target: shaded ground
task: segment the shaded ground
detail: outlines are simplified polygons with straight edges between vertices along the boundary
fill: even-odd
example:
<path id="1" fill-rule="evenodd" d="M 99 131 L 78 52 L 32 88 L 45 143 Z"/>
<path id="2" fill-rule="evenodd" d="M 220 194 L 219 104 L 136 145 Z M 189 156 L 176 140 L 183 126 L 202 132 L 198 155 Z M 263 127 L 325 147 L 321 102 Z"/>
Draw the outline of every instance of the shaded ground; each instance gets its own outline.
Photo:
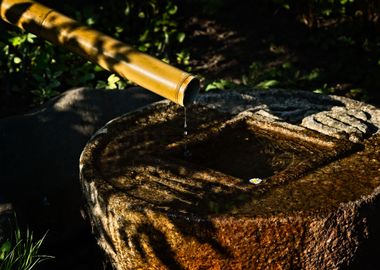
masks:
<path id="1" fill-rule="evenodd" d="M 188 32 L 192 33 L 187 41 L 193 59 L 192 64 L 194 71 L 205 77 L 206 85 L 214 80 L 226 79 L 238 84 L 244 84 L 250 86 L 274 87 L 303 89 L 328 94 L 343 95 L 375 104 L 380 104 L 379 83 L 376 79 L 380 71 L 379 60 L 379 40 L 376 36 L 376 24 L 369 23 L 362 18 L 356 18 L 324 19 L 319 21 L 317 26 L 308 26 L 289 11 L 268 5 L 264 6 L 250 1 L 237 1 L 236 4 L 227 5 L 217 14 L 194 16 L 195 12 L 184 19 Z M 224 83 L 225 88 L 232 87 L 229 83 Z"/>

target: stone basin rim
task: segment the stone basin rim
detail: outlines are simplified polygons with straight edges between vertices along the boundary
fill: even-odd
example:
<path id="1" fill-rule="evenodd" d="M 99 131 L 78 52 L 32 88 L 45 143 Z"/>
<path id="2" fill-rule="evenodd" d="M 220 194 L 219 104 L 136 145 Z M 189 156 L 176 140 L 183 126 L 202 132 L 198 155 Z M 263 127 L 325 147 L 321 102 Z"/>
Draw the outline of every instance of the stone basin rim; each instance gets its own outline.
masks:
<path id="1" fill-rule="evenodd" d="M 301 176 L 295 168 L 300 164 L 305 164 L 327 154 L 325 148 L 318 149 L 309 144 L 286 142 L 293 136 L 272 135 L 272 127 L 261 133 L 261 123 L 251 130 L 259 140 L 259 146 L 248 147 L 254 140 L 235 145 L 236 138 L 244 140 L 245 136 L 235 136 L 236 132 L 245 133 L 244 128 L 220 137 L 220 142 L 232 145 L 224 151 L 227 159 L 236 153 L 242 160 L 237 159 L 237 170 L 251 153 L 266 153 L 272 149 L 274 154 L 285 152 L 277 159 L 260 160 L 252 159 L 247 165 L 259 162 L 265 166 L 276 165 L 276 161 L 285 162 L 285 167 L 272 167 L 276 177 L 282 168 L 289 168 L 289 182 L 280 181 L 277 189 L 262 189 L 265 193 L 253 192 L 253 204 L 249 203 L 237 214 L 220 204 L 216 213 L 209 212 L 207 199 L 211 198 L 215 203 L 233 202 L 240 189 L 227 177 L 236 175 L 225 171 L 226 178 L 219 178 L 218 169 L 208 162 L 198 173 L 196 149 L 193 148 L 194 164 L 171 159 L 172 152 L 160 152 L 167 145 L 176 147 L 180 141 L 177 135 L 183 114 L 178 108 L 164 101 L 162 106 L 154 104 L 117 118 L 109 122 L 89 141 L 81 155 L 80 172 L 81 183 L 85 197 L 84 207 L 98 242 L 118 270 L 135 269 L 169 269 L 174 268 L 185 269 L 210 268 L 221 265 L 223 269 L 265 269 L 269 268 L 298 269 L 345 269 L 349 266 L 368 265 L 377 262 L 380 220 L 378 211 L 380 204 L 380 135 L 373 129 L 363 129 L 363 135 L 355 137 L 364 148 L 330 160 L 317 167 L 307 164 L 316 170 Z M 239 97 L 221 99 L 215 95 L 201 100 L 199 108 L 195 108 L 193 122 L 189 125 L 198 124 L 191 133 L 208 132 L 213 123 L 221 123 L 246 111 L 253 120 L 272 122 L 292 131 L 304 128 L 328 135 L 319 138 L 323 141 L 337 133 L 325 133 L 313 128 L 319 116 L 328 118 L 336 116 L 353 115 L 362 120 L 363 125 L 380 127 L 380 110 L 362 109 L 351 103 L 329 103 L 319 99 L 304 103 L 305 107 L 321 106 L 316 112 L 302 111 L 292 123 L 286 116 L 288 106 L 305 102 L 299 95 L 280 98 L 272 93 L 268 96 L 251 93 L 238 107 Z M 204 156 L 219 163 L 224 160 L 218 158 L 218 151 Z M 288 167 L 287 158 L 294 153 L 296 161 Z M 214 148 L 200 144 L 200 153 L 206 149 L 212 152 Z M 162 129 L 164 134 L 169 134 L 169 138 L 151 136 L 152 132 L 161 136 Z M 339 146 L 348 137 L 335 137 Z M 331 105 L 344 107 L 335 114 Z M 240 150 L 243 145 L 249 151 L 247 156 Z M 201 182 L 189 183 L 185 181 L 192 178 Z M 207 209 L 198 211 L 199 205 L 204 205 Z M 273 107 L 261 110 L 267 103 Z M 229 163 L 221 163 L 220 173 L 224 167 Z M 147 108 L 140 116 L 133 115 Z M 190 207 L 183 207 L 182 198 Z M 298 135 L 308 137 L 308 131 Z M 177 164 L 185 169 L 178 172 Z M 222 114 L 216 113 L 211 109 L 221 110 Z M 368 110 L 368 119 L 362 114 Z M 309 116 L 309 123 L 302 120 Z M 220 129 L 213 129 L 218 136 Z M 217 151 L 222 144 L 215 144 Z M 212 124 L 201 126 L 205 121 Z M 374 260 L 367 261 L 372 255 Z M 335 151 L 335 145 L 329 149 Z"/>
<path id="2" fill-rule="evenodd" d="M 112 190 L 114 187 L 111 183 L 105 180 L 97 167 L 92 165 L 96 163 L 92 158 L 88 158 L 89 154 L 102 144 L 98 143 L 107 139 L 108 127 L 111 123 L 114 123 L 131 117 L 159 105 L 169 105 L 171 101 L 164 100 L 156 102 L 120 116 L 110 121 L 95 133 L 91 138 L 85 147 L 80 157 L 80 175 L 84 174 L 83 167 L 92 168 L 92 177 L 82 176 L 81 179 L 96 179 L 96 185 L 101 185 L 105 188 Z M 127 202 L 126 209 L 135 209 L 141 211 L 134 203 L 139 202 L 140 208 L 148 209 L 154 211 L 159 211 L 163 213 L 174 215 L 178 217 L 183 216 L 183 218 L 196 220 L 232 217 L 239 218 L 259 218 L 257 217 L 269 218 L 272 216 L 277 216 L 282 215 L 282 212 L 276 212 L 268 213 L 268 215 L 248 214 L 216 213 L 212 213 L 204 215 L 192 211 L 186 212 L 182 211 L 178 211 L 170 207 L 170 209 L 158 206 L 140 199 L 132 199 L 121 192 L 117 192 L 117 196 L 123 197 L 123 201 Z M 380 193 L 380 187 L 374 189 L 371 194 L 364 195 L 353 201 L 341 202 L 335 207 L 323 208 L 313 208 L 305 210 L 295 210 L 291 213 L 286 213 L 286 216 L 298 216 L 300 215 L 315 216 L 327 215 L 339 209 L 345 208 L 345 206 L 354 204 L 358 206 L 372 198 L 377 197 Z M 84 160 L 88 161 L 85 164 Z"/>
<path id="3" fill-rule="evenodd" d="M 126 203 L 125 210 L 148 211 L 158 212 L 165 215 L 188 220 L 200 222 L 204 221 L 209 222 L 210 220 L 238 219 L 270 219 L 273 217 L 282 217 L 287 219 L 298 218 L 301 216 L 307 216 L 310 218 L 324 218 L 334 214 L 335 212 L 344 211 L 344 209 L 360 208 L 360 207 L 364 206 L 370 202 L 380 198 L 380 185 L 374 189 L 372 193 L 363 196 L 353 201 L 341 202 L 335 207 L 325 208 L 313 208 L 305 210 L 295 210 L 290 213 L 269 213 L 266 215 L 256 215 L 224 213 L 215 213 L 204 215 L 190 211 L 189 212 L 177 211 L 172 208 L 166 208 L 157 206 L 151 203 L 146 202 L 140 199 L 132 199 L 122 192 L 118 192 L 114 195 L 120 198 Z M 114 187 L 107 181 L 100 177 L 100 173 L 97 172 L 94 182 L 96 181 L 96 185 L 102 186 L 102 189 L 114 190 Z M 85 177 L 83 170 L 84 166 L 91 164 L 82 164 L 82 157 L 86 155 L 85 150 L 87 149 L 87 145 L 82 153 L 81 158 L 80 174 Z M 137 205 L 133 205 L 138 202 L 140 203 Z"/>

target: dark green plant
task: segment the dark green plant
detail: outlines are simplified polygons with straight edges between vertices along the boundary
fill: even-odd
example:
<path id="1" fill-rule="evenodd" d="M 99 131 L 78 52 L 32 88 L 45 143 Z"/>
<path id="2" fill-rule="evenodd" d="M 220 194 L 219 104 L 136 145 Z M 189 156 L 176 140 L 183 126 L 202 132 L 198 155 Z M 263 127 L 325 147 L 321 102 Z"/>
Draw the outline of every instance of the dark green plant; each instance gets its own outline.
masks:
<path id="1" fill-rule="evenodd" d="M 1 22 L 0 27 L 1 34 L 0 39 L 0 83 L 10 86 L 12 93 L 31 97 L 35 103 L 40 104 L 67 89 L 76 86 L 102 87 L 110 89 L 120 89 L 126 87 L 128 82 L 103 70 L 99 67 L 66 50 L 41 39 L 32 34 L 20 31 Z M 190 54 L 181 45 L 187 36 L 180 28 L 176 19 L 178 7 L 173 1 L 153 0 L 130 0 L 112 2 L 96 1 L 81 5 L 77 9 L 75 1 L 69 1 L 68 5 L 62 5 L 58 3 L 53 7 L 84 23 L 111 35 L 143 51 L 188 70 Z"/>
<path id="2" fill-rule="evenodd" d="M 0 80 L 9 83 L 13 92 L 18 92 L 21 94 L 28 95 L 32 94 L 34 102 L 41 103 L 58 94 L 62 89 L 62 87 L 69 87 L 73 86 L 77 83 L 80 85 L 86 85 L 89 80 L 94 78 L 94 66 L 88 64 L 77 56 L 67 52 L 62 52 L 62 49 L 52 45 L 51 43 L 44 41 L 29 33 L 13 31 L 9 31 L 4 35 L 0 39 L 4 39 L 0 43 L 4 44 L 0 53 L 0 58 L 5 60 L 0 63 L 0 67 L 2 71 L 0 74 Z"/>
<path id="3" fill-rule="evenodd" d="M 271 0 L 271 2 L 281 7 L 294 13 L 298 18 L 302 22 L 310 27 L 317 26 L 325 19 L 334 18 L 341 19 L 349 19 L 351 20 L 357 18 L 370 22 L 376 22 L 380 12 L 380 7 L 376 0 L 361 1 L 357 0 L 327 0 L 323 1 L 317 0 L 295 1 L 291 0 Z"/>
<path id="4" fill-rule="evenodd" d="M 237 86 L 236 84 L 229 80 L 221 79 L 220 80 L 216 80 L 209 83 L 205 85 L 205 91 L 218 90 L 225 90 L 230 89 Z"/>
<path id="5" fill-rule="evenodd" d="M 55 257 L 44 255 L 39 254 L 40 249 L 43 242 L 46 236 L 46 234 L 41 238 L 39 240 L 35 240 L 32 232 L 28 228 L 25 233 L 22 233 L 19 227 L 16 224 L 16 226 L 12 240 L 8 240 L 0 245 L 0 270 L 30 270 L 35 269 L 36 266 L 45 261 Z"/>
<path id="6" fill-rule="evenodd" d="M 107 81 L 98 81 L 96 88 L 113 89 L 123 89 L 125 88 L 127 84 L 125 80 L 114 74 L 111 74 L 107 79 Z"/>
<path id="7" fill-rule="evenodd" d="M 262 89 L 266 89 L 275 87 L 288 88 L 297 88 L 310 89 L 310 86 L 317 85 L 321 82 L 324 77 L 324 71 L 318 67 L 308 71 L 298 67 L 291 61 L 287 60 L 282 63 L 267 65 L 261 62 L 256 62 L 252 63 L 250 67 L 248 72 L 243 76 L 242 81 L 244 85 L 252 86 L 258 88 Z"/>

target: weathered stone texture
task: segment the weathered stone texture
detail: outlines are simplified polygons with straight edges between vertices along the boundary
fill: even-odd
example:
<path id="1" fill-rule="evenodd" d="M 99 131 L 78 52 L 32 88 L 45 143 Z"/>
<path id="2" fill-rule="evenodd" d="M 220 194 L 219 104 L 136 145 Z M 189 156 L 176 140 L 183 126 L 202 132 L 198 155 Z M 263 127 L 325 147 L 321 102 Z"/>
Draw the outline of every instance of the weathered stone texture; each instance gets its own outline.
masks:
<path id="1" fill-rule="evenodd" d="M 80 161 L 81 182 L 84 192 L 86 210 L 99 243 L 118 270 L 132 269 L 372 269 L 376 266 L 380 236 L 380 160 L 379 111 L 374 107 L 344 98 L 320 96 L 312 93 L 273 91 L 245 91 L 203 95 L 188 111 L 189 135 L 183 138 L 183 110 L 167 102 L 161 102 L 113 120 L 94 135 L 82 153 Z M 260 175 L 263 181 L 259 184 L 250 184 L 248 179 Z M 182 155 L 185 147 L 192 152 L 192 157 Z"/>

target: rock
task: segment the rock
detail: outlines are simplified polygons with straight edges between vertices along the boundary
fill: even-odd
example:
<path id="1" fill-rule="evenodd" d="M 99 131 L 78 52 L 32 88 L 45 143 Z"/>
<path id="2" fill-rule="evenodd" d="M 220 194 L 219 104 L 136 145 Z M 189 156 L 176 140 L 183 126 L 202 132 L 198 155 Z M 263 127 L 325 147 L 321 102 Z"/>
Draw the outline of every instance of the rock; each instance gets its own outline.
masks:
<path id="1" fill-rule="evenodd" d="M 11 239 L 12 235 L 11 226 L 14 215 L 13 208 L 11 203 L 7 203 L 0 201 L 0 246 L 5 241 L 9 239 Z"/>
<path id="2" fill-rule="evenodd" d="M 68 226 L 73 227 L 79 218 L 79 211 L 81 194 L 78 177 L 79 173 L 78 162 L 81 151 L 92 134 L 111 119 L 125 113 L 147 105 L 160 99 L 159 97 L 136 87 L 121 91 L 97 90 L 85 88 L 73 89 L 62 94 L 44 105 L 41 109 L 26 115 L 0 119 L 0 179 L 1 191 L 13 200 L 18 211 L 21 219 L 26 219 L 28 223 L 42 224 L 50 229 L 53 225 L 60 227 Z"/>
<path id="3" fill-rule="evenodd" d="M 354 142 L 358 142 L 378 131 L 380 127 L 380 114 L 378 109 L 374 106 L 357 101 L 348 98 L 336 96 L 324 96 L 304 91 L 273 89 L 266 91 L 238 91 L 227 93 L 225 100 L 218 99 L 218 94 L 209 94 L 201 98 L 198 102 L 206 106 L 216 108 L 223 111 L 229 111 L 235 114 L 247 110 L 261 114 L 265 114 L 283 121 L 295 124 L 300 124 L 305 127 L 336 138 L 343 138 L 348 139 Z"/>
<path id="4" fill-rule="evenodd" d="M 187 109 L 188 136 L 183 136 L 183 109 L 167 102 L 160 102 L 113 120 L 97 132 L 85 147 L 80 160 L 81 182 L 85 198 L 85 209 L 99 243 L 117 269 L 349 269 L 373 269 L 378 259 L 380 234 L 380 157 L 379 110 L 366 104 L 343 99 L 296 91 L 271 90 L 227 92 L 200 96 L 196 104 Z M 183 155 L 186 149 L 192 155 Z M 261 179 L 253 184 L 251 179 Z M 322 125 L 312 126 L 313 121 Z M 339 137 L 340 132 L 348 135 Z"/>

